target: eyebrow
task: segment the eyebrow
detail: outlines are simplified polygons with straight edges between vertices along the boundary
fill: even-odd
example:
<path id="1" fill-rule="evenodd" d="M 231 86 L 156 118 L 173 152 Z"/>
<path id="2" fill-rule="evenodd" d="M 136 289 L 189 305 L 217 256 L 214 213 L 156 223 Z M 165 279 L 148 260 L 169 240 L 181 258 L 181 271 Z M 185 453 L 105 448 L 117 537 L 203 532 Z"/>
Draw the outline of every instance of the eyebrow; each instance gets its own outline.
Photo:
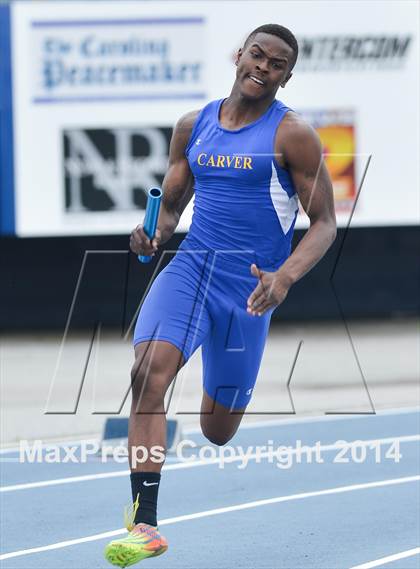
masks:
<path id="1" fill-rule="evenodd" d="M 275 57 L 270 58 L 260 46 L 259 44 L 255 43 L 254 43 L 249 47 L 257 47 L 266 57 L 272 61 L 283 62 L 289 63 L 287 57 L 283 57 L 279 58 Z"/>

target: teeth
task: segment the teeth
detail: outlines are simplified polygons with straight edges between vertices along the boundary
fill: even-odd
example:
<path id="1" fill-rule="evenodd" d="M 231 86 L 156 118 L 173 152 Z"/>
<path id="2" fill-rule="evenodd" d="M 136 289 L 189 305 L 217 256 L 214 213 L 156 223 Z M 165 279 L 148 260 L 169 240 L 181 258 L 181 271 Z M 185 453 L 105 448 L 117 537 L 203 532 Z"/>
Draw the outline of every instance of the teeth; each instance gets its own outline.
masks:
<path id="1" fill-rule="evenodd" d="M 264 83 L 262 81 L 251 75 L 249 77 L 255 82 L 260 85 L 264 85 Z"/>

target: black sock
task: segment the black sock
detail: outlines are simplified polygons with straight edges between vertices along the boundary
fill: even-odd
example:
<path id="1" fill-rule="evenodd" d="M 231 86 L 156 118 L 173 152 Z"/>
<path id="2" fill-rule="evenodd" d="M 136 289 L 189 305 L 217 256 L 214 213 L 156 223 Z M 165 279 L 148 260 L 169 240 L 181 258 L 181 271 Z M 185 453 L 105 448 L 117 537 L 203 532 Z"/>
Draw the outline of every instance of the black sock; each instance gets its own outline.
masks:
<path id="1" fill-rule="evenodd" d="M 149 472 L 132 472 L 130 476 L 133 500 L 134 503 L 138 494 L 139 494 L 139 507 L 136 514 L 134 522 L 136 524 L 143 522 L 153 526 L 157 526 L 157 503 L 159 486 L 161 477 L 161 473 Z"/>

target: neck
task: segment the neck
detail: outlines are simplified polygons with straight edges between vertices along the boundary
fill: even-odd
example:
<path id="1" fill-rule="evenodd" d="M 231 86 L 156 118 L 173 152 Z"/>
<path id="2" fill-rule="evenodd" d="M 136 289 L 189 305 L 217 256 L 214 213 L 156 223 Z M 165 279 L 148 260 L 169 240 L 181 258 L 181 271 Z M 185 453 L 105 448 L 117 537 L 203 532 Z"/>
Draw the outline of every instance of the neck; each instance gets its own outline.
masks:
<path id="1" fill-rule="evenodd" d="M 242 96 L 235 83 L 229 96 L 223 103 L 221 113 L 221 118 L 223 118 L 231 124 L 240 126 L 246 123 L 252 122 L 260 117 L 270 106 L 274 100 L 275 97 L 266 98 L 258 100 L 249 99 Z"/>

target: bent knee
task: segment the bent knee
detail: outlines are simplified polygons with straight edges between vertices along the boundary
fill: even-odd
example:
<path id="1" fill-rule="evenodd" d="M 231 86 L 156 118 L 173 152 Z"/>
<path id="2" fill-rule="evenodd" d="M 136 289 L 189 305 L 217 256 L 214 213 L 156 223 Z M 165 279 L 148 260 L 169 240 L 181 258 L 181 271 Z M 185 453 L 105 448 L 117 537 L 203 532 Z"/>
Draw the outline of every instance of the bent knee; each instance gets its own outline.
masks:
<path id="1" fill-rule="evenodd" d="M 232 439 L 234 433 L 221 433 L 205 427 L 202 424 L 202 431 L 204 436 L 213 444 L 220 446 L 224 445 Z"/>

